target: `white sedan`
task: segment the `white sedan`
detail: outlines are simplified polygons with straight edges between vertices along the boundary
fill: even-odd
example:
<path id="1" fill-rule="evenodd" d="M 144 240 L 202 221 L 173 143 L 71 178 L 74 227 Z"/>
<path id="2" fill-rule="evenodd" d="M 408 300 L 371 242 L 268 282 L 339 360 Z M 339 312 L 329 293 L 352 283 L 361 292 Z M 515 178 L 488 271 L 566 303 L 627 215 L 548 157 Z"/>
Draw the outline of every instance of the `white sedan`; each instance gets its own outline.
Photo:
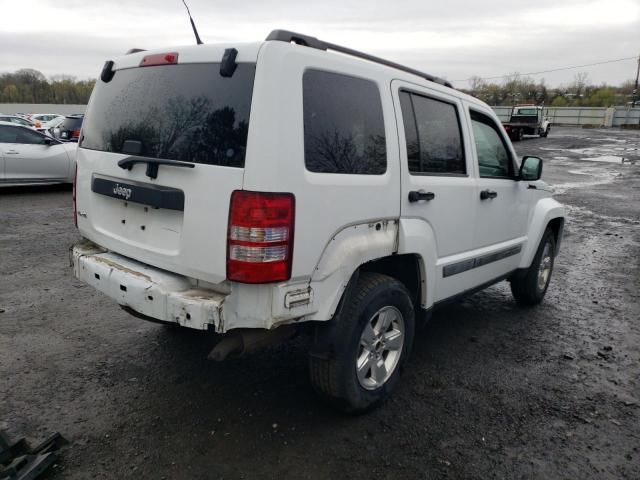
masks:
<path id="1" fill-rule="evenodd" d="M 29 128 L 6 122 L 0 122 L 0 186 L 36 184 L 67 183 L 72 183 L 75 170 L 75 158 L 78 143 L 64 143 Z"/>
<path id="2" fill-rule="evenodd" d="M 6 115 L 0 114 L 0 122 L 7 122 L 28 127 L 34 130 L 36 130 L 35 124 L 30 121 L 16 115 Z"/>

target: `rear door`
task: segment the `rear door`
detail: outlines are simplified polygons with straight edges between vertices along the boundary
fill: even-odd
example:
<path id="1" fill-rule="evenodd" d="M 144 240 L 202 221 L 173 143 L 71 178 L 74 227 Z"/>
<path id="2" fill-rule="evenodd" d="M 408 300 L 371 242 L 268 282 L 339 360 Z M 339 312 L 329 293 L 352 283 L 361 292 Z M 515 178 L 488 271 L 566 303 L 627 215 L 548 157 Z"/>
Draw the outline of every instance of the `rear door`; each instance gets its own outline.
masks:
<path id="1" fill-rule="evenodd" d="M 69 178 L 70 159 L 63 145 L 55 142 L 46 144 L 46 136 L 25 127 L 1 126 L 2 131 L 5 171 L 5 180 L 9 182 L 20 182 L 58 180 Z"/>
<path id="2" fill-rule="evenodd" d="M 438 270 L 436 301 L 452 296 L 471 287 L 466 280 L 466 271 L 451 276 L 451 264 L 463 263 L 473 246 L 476 187 L 469 145 L 468 132 L 463 126 L 464 113 L 462 104 L 457 98 L 438 91 L 395 80 L 392 85 L 396 111 L 400 111 L 403 127 L 400 137 L 402 164 L 402 184 L 401 205 L 403 218 L 418 218 L 427 223 L 434 233 L 436 244 L 425 246 L 436 250 Z"/>
<path id="3" fill-rule="evenodd" d="M 83 236 L 108 249 L 142 262 L 199 279 L 217 283 L 226 279 L 226 251 L 227 223 L 231 193 L 242 188 L 255 67 L 255 53 L 251 62 L 244 60 L 241 49 L 233 76 L 222 77 L 219 63 L 184 63 L 157 65 L 143 59 L 143 53 L 137 56 L 146 66 L 117 70 L 109 81 L 98 80 L 85 116 L 77 158 L 78 167 L 77 192 L 78 226 Z M 138 162 L 123 166 L 118 163 L 131 158 Z M 211 58 L 221 58 L 222 54 L 213 52 Z M 158 161 L 175 163 L 158 165 Z"/>

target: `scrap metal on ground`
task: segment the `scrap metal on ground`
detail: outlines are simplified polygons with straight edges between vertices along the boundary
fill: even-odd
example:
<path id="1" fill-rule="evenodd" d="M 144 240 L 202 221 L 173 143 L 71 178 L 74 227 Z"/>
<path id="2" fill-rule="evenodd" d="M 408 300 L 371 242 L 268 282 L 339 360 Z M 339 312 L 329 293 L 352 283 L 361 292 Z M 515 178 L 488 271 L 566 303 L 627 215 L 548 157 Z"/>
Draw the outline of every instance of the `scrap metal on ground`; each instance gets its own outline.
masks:
<path id="1" fill-rule="evenodd" d="M 68 443 L 60 433 L 55 433 L 35 447 L 31 448 L 25 439 L 11 440 L 5 432 L 0 431 L 0 480 L 31 480 L 35 479 L 45 472 L 58 459 L 57 450 Z"/>

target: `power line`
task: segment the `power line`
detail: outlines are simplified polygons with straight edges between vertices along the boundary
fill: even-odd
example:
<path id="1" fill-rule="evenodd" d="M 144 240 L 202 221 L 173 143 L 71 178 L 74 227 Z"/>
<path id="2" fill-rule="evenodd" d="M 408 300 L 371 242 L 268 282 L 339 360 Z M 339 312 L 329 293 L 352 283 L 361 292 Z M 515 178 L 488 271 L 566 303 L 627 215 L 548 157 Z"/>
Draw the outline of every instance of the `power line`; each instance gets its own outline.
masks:
<path id="1" fill-rule="evenodd" d="M 533 75 L 573 69 L 599 65 L 624 61 L 638 58 L 634 56 L 632 57 L 628 57 L 610 60 L 587 64 L 582 65 L 562 67 L 548 70 L 534 72 L 522 73 L 517 73 L 522 76 Z M 507 78 L 513 76 L 513 74 L 509 74 L 505 75 L 496 76 L 488 77 L 478 77 L 482 80 L 490 80 L 494 79 Z M 470 80 L 475 77 L 471 77 L 463 80 L 453 80 L 456 82 L 462 82 Z"/>

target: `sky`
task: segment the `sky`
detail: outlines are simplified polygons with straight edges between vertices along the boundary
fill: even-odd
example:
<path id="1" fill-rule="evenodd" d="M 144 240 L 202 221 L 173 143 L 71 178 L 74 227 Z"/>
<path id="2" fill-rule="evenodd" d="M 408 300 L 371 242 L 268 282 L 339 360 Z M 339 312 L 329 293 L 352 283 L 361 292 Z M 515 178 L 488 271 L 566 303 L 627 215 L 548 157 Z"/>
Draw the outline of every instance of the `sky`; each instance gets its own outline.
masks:
<path id="1" fill-rule="evenodd" d="M 398 0 L 394 1 L 328 0 L 312 2 L 296 0 L 245 0 L 235 1 L 187 0 L 202 39 L 206 43 L 263 40 L 271 30 L 278 28 L 296 31 L 392 60 L 450 80 L 459 88 L 468 88 L 470 76 L 493 77 L 518 72 L 522 74 L 631 57 L 637 59 L 529 76 L 537 80 L 544 78 L 548 86 L 570 85 L 577 73 L 587 72 L 589 83 L 618 85 L 634 77 L 640 52 L 640 0 L 542 0 L 520 2 L 509 0 Z M 194 43 L 194 38 L 182 0 L 30 0 L 26 1 L 0 0 L 3 21 L 0 33 L 0 73 L 33 67 L 48 76 L 64 74 L 83 79 L 97 77 L 105 60 L 122 54 L 131 48 L 160 48 Z"/>

